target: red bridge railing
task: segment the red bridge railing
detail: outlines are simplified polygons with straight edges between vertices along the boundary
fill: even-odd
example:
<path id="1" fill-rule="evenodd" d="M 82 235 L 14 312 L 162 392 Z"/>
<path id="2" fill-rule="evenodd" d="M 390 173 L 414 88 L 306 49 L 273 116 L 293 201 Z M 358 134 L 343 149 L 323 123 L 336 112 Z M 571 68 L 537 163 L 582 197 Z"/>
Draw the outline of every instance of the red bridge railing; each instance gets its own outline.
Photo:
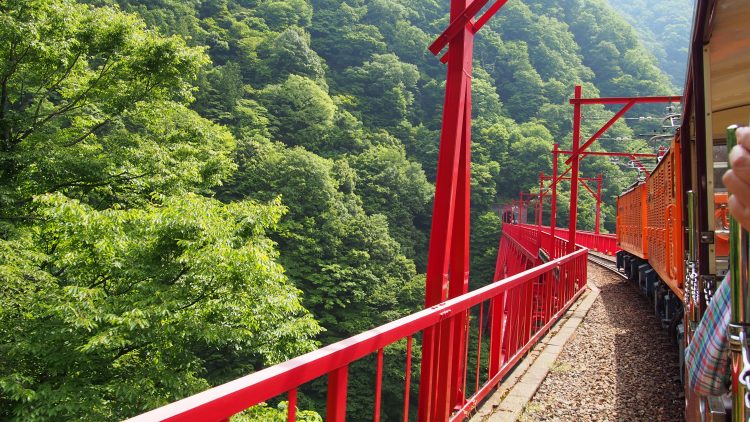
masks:
<path id="1" fill-rule="evenodd" d="M 465 336 L 469 345 L 463 356 L 458 356 L 449 347 L 448 354 L 439 356 L 439 368 L 449 376 L 454 358 L 463 360 L 463 373 L 459 382 L 463 384 L 456 406 L 448 409 L 420 409 L 420 419 L 459 421 L 466 419 L 469 414 L 585 290 L 587 275 L 587 249 L 581 249 L 537 267 L 537 251 L 539 242 L 550 244 L 553 240 L 550 236 L 536 231 L 536 226 L 528 227 L 506 225 L 502 235 L 497 272 L 508 276 L 489 285 L 408 316 L 279 364 L 133 418 L 132 421 L 166 420 L 171 421 L 222 421 L 239 412 L 271 399 L 288 399 L 287 420 L 295 420 L 298 387 L 323 375 L 328 377 L 326 421 L 343 421 L 346 416 L 349 367 L 352 363 L 369 355 L 376 355 L 375 387 L 372 414 L 375 421 L 380 421 L 384 348 L 405 341 L 403 413 L 403 421 L 409 420 L 411 389 L 423 387 L 433 391 L 431 386 L 411 385 L 413 363 L 412 350 L 426 332 L 431 331 L 433 336 Z M 446 408 L 448 400 L 435 400 L 437 392 L 430 402 Z M 554 239 L 556 248 L 564 250 L 565 240 Z M 442 414 L 448 417 L 435 417 Z"/>
<path id="2" fill-rule="evenodd" d="M 617 246 L 616 234 L 597 234 L 593 232 L 579 230 L 576 235 L 576 240 L 577 244 L 590 250 L 610 255 L 613 255 L 621 249 Z M 568 238 L 568 228 L 555 228 L 555 236 L 560 237 L 564 239 Z M 540 226 L 535 225 L 519 224 L 518 226 L 524 227 L 536 232 Z M 550 226 L 542 226 L 541 229 L 544 233 L 550 233 Z M 553 256 L 561 256 L 559 253 Z"/>

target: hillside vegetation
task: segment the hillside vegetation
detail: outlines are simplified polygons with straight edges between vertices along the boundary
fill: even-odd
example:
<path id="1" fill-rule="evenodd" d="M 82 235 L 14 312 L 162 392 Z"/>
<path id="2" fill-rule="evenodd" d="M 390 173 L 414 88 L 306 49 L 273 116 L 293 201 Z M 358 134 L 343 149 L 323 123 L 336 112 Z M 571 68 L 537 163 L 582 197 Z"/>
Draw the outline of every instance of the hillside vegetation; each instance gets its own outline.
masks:
<path id="1" fill-rule="evenodd" d="M 690 0 L 671 0 L 656 2 L 641 0 L 607 0 L 634 27 L 647 50 L 657 58 L 660 68 L 668 74 L 673 85 L 681 90 L 684 84 L 692 16 L 694 2 Z"/>
<path id="2" fill-rule="evenodd" d="M 0 3 L 0 282 L 0 420 L 116 420 L 139 413 L 413 312 L 423 305 L 424 280 L 446 69 L 425 48 L 448 24 L 446 0 L 8 0 Z M 551 173 L 551 145 L 570 146 L 572 109 L 567 102 L 576 84 L 583 84 L 585 96 L 672 94 L 669 81 L 638 42 L 637 33 L 602 0 L 533 0 L 510 3 L 478 34 L 475 53 L 472 170 L 472 288 L 491 282 L 501 223 L 495 207 L 538 185 L 539 172 Z M 606 159 L 587 158 L 582 165 L 584 177 L 604 173 L 604 228 L 614 230 L 613 197 L 635 177 Z M 372 366 L 353 367 L 351 420 L 368 419 Z M 395 347 L 386 358 L 385 403 L 400 400 L 404 348 Z M 654 149 L 643 141 L 615 141 L 635 137 L 633 128 L 619 122 L 595 148 L 642 151 Z M 582 135 L 590 135 L 613 110 L 588 107 Z M 584 191 L 580 197 L 580 227 L 593 229 L 594 200 Z M 312 387 L 300 398 L 300 407 L 319 410 L 322 398 Z M 248 419 L 274 417 L 270 407 L 244 415 Z M 567 220 L 567 201 L 562 193 L 558 222 Z"/>

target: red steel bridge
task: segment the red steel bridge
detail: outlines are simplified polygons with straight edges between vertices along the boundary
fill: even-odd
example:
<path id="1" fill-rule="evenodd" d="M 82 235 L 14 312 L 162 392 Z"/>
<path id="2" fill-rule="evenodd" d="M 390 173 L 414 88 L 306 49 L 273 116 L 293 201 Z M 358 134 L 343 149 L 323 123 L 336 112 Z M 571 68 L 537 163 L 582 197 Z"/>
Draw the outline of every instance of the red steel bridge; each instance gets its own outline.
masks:
<path id="1" fill-rule="evenodd" d="M 316 378 L 327 376 L 327 403 L 325 419 L 333 422 L 345 420 L 350 364 L 374 354 L 376 381 L 373 396 L 372 419 L 380 421 L 385 348 L 405 344 L 406 351 L 403 363 L 403 421 L 409 420 L 410 406 L 416 405 L 418 421 L 463 421 L 580 296 L 587 287 L 587 258 L 589 249 L 611 254 L 617 250 L 615 236 L 599 233 L 598 211 L 595 233 L 576 231 L 578 186 L 582 184 L 601 204 L 601 178 L 579 178 L 579 163 L 585 156 L 603 154 L 586 150 L 592 143 L 637 103 L 680 102 L 680 97 L 606 98 L 583 98 L 581 87 L 577 86 L 570 102 L 574 106 L 572 151 L 554 149 L 553 176 L 540 175 L 540 191 L 534 194 L 521 194 L 518 203 L 511 204 L 504 214 L 518 212 L 517 224 L 511 219 L 505 223 L 501 234 L 493 283 L 469 293 L 470 176 L 472 55 L 474 35 L 508 0 L 452 0 L 449 25 L 428 49 L 437 56 L 447 48 L 440 61 L 447 64 L 447 80 L 426 280 L 425 309 L 419 312 L 133 418 L 132 421 L 222 421 L 257 404 L 279 397 L 288 401 L 287 420 L 296 421 L 298 388 Z M 589 104 L 622 104 L 622 109 L 581 146 L 581 108 Z M 558 182 L 570 180 L 570 220 L 567 228 L 556 227 L 556 205 Z M 550 226 L 542 226 L 541 213 L 543 200 L 549 194 L 551 201 Z M 522 210 L 531 208 L 529 197 L 537 196 L 536 224 L 529 224 Z M 558 172 L 558 155 L 568 155 L 565 172 Z M 637 160 L 644 155 L 611 152 Z M 413 356 L 418 342 L 422 356 Z M 418 369 L 418 386 L 411 382 Z M 597 182 L 597 189 L 590 188 L 587 182 Z M 413 400 L 411 392 L 418 390 L 418 395 Z"/>

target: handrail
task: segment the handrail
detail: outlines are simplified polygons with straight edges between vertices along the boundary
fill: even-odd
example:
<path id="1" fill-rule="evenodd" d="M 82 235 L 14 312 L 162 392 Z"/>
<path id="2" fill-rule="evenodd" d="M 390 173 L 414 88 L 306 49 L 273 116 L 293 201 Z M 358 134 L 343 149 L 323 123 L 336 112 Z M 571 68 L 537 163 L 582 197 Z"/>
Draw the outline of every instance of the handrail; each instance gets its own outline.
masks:
<path id="1" fill-rule="evenodd" d="M 223 420 L 243 410 L 287 392 L 296 399 L 296 387 L 324 375 L 347 369 L 348 365 L 367 355 L 379 352 L 385 347 L 403 339 L 411 341 L 414 335 L 426 329 L 440 330 L 457 316 L 463 315 L 474 306 L 480 305 L 480 316 L 485 309 L 484 302 L 490 301 L 490 312 L 497 298 L 502 298 L 504 317 L 491 322 L 490 342 L 502 341 L 504 354 L 500 365 L 495 364 L 495 373 L 470 397 L 465 399 L 460 410 L 452 415 L 450 420 L 462 420 L 497 383 L 501 378 L 551 326 L 585 289 L 587 249 L 579 249 L 572 253 L 421 311 L 282 363 L 257 372 L 132 418 L 133 422 L 161 420 L 175 421 L 190 420 Z M 538 306 L 545 320 L 539 320 L 539 315 L 532 316 Z M 479 361 L 477 361 L 476 382 L 479 387 Z M 333 416 L 329 408 L 329 420 L 340 420 Z M 500 333 L 501 339 L 492 338 L 493 333 Z M 346 396 L 346 374 L 342 393 Z M 334 415 L 345 415 L 340 409 Z M 466 324 L 463 335 L 468 335 Z M 547 292 L 545 297 L 540 296 L 542 291 Z M 480 353 L 482 339 L 479 335 Z M 543 290 L 538 286 L 545 282 Z M 501 319 L 504 327 L 499 327 Z M 533 326 L 538 321 L 540 326 Z M 289 409 L 291 415 L 295 410 Z"/>
<path id="2" fill-rule="evenodd" d="M 617 245 L 617 239 L 615 234 L 604 234 L 578 230 L 577 232 L 576 239 L 579 246 L 587 248 L 593 251 L 599 252 L 612 255 L 621 249 Z M 563 236 L 567 237 L 568 229 L 556 227 L 556 236 Z M 538 230 L 539 226 L 527 224 L 518 224 L 518 226 L 525 227 L 531 229 Z M 541 226 L 542 232 L 546 233 L 550 232 L 550 226 Z"/>

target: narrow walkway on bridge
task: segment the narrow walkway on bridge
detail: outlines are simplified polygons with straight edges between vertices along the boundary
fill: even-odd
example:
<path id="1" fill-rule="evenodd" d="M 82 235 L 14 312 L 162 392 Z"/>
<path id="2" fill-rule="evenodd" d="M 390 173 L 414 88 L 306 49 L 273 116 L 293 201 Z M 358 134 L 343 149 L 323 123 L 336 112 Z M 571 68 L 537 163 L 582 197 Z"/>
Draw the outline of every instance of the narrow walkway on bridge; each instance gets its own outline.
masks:
<path id="1" fill-rule="evenodd" d="M 654 314 L 653 307 L 634 285 L 615 274 L 594 264 L 588 264 L 589 282 L 598 287 L 599 293 L 585 317 L 563 348 L 533 397 L 523 408 L 520 415 L 501 411 L 499 403 L 487 402 L 473 420 L 490 421 L 518 420 L 523 421 L 557 420 L 600 421 L 629 421 L 633 420 L 654 421 L 678 421 L 683 419 L 684 398 L 679 380 L 678 354 L 676 345 L 672 344 Z"/>

